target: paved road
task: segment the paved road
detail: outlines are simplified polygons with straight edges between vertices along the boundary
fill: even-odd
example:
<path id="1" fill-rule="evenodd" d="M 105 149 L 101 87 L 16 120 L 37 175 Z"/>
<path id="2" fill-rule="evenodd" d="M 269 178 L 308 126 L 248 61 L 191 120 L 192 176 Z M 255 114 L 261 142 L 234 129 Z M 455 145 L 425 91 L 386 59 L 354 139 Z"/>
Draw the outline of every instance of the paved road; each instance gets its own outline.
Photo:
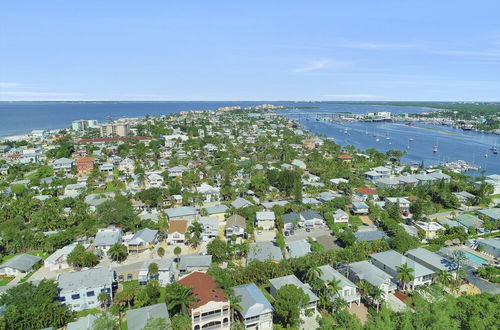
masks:
<path id="1" fill-rule="evenodd" d="M 304 229 L 296 229 L 294 235 L 288 236 L 285 237 L 286 242 L 296 241 L 301 240 L 305 240 L 309 237 L 315 238 L 315 237 L 332 234 L 331 233 L 330 229 L 326 228 L 317 228 L 319 229 L 314 229 L 309 232 L 308 232 Z"/>
<path id="2" fill-rule="evenodd" d="M 500 294 L 500 285 L 498 284 L 494 284 L 484 280 L 476 276 L 472 267 L 465 266 L 464 269 L 468 275 L 464 278 L 470 283 L 474 285 L 482 291 L 480 292 L 485 292 L 493 294 Z"/>

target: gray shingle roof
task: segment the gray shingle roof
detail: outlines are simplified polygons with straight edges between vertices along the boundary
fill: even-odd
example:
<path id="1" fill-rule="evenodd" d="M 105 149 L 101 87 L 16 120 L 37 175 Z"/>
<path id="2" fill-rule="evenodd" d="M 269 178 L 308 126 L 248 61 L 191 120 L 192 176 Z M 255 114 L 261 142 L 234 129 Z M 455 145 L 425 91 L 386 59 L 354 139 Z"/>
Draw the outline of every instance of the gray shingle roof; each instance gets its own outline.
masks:
<path id="1" fill-rule="evenodd" d="M 365 260 L 363 261 L 357 262 L 349 264 L 350 273 L 352 272 L 361 280 L 367 281 L 369 283 L 377 287 L 386 282 L 387 280 L 392 281 L 393 277 L 369 262 Z"/>
<path id="2" fill-rule="evenodd" d="M 412 257 L 418 258 L 423 261 L 430 266 L 440 270 L 446 270 L 451 271 L 456 269 L 456 264 L 440 255 L 423 248 L 418 248 L 407 251 L 406 254 L 409 258 L 413 259 Z"/>
<path id="3" fill-rule="evenodd" d="M 27 254 L 22 254 L 13 257 L 6 262 L 1 265 L 0 264 L 0 268 L 10 267 L 10 268 L 25 272 L 29 271 L 36 263 L 42 260 L 42 258 L 35 256 Z"/>
<path id="4" fill-rule="evenodd" d="M 94 242 L 94 246 L 98 247 L 101 246 L 111 246 L 116 243 L 119 243 L 121 240 L 121 230 L 117 228 L 118 229 L 112 230 L 97 231 Z"/>
<path id="5" fill-rule="evenodd" d="M 192 216 L 197 214 L 197 212 L 195 208 L 187 206 L 183 206 L 181 207 L 171 208 L 164 211 L 166 212 L 168 217 L 177 217 Z"/>
<path id="6" fill-rule="evenodd" d="M 355 232 L 354 235 L 355 236 L 357 241 L 367 241 L 382 240 L 388 238 L 388 237 L 384 232 L 376 230 L 372 230 L 374 231 Z"/>
<path id="7" fill-rule="evenodd" d="M 240 313 L 245 318 L 261 315 L 267 313 L 273 312 L 275 310 L 264 295 L 254 283 L 249 284 L 237 286 L 233 288 L 235 295 L 241 297 L 241 304 L 242 309 Z"/>
<path id="8" fill-rule="evenodd" d="M 185 269 L 188 267 L 208 267 L 211 265 L 212 261 L 212 255 L 190 255 L 188 256 L 183 256 L 180 258 L 179 267 L 181 269 Z"/>
<path id="9" fill-rule="evenodd" d="M 256 243 L 251 245 L 248 252 L 247 260 L 247 264 L 254 260 L 258 260 L 262 261 L 271 260 L 277 261 L 282 260 L 282 253 L 279 247 L 275 246 L 270 242 L 264 242 L 260 243 Z"/>
<path id="10" fill-rule="evenodd" d="M 140 243 L 140 239 L 144 241 L 149 244 L 153 242 L 157 236 L 158 230 L 153 230 L 148 228 L 144 228 L 136 233 L 129 241 L 129 245 L 136 245 Z"/>
<path id="11" fill-rule="evenodd" d="M 333 279 L 339 280 L 340 281 L 339 285 L 343 288 L 348 286 L 351 287 L 357 288 L 357 286 L 344 276 L 336 270 L 329 265 L 326 265 L 318 267 L 322 272 L 319 277 L 324 281 L 329 281 Z"/>
<path id="12" fill-rule="evenodd" d="M 290 257 L 295 258 L 301 257 L 306 255 L 311 252 L 310 244 L 308 242 L 304 241 L 293 241 L 286 244 Z"/>
<path id="13" fill-rule="evenodd" d="M 302 283 L 295 275 L 289 275 L 287 276 L 271 279 L 269 281 L 273 287 L 277 290 L 286 285 L 292 284 L 302 289 L 309 296 L 310 302 L 316 302 L 320 299 L 310 290 L 310 287 L 306 284 Z"/>
<path id="14" fill-rule="evenodd" d="M 170 320 L 167 308 L 165 303 L 156 304 L 144 307 L 127 311 L 127 322 L 128 330 L 142 330 L 147 323 L 149 319 L 156 318 L 161 318 L 165 319 L 170 324 Z"/>
<path id="15" fill-rule="evenodd" d="M 239 209 L 248 206 L 250 206 L 255 205 L 243 198 L 238 198 L 232 202 L 231 203 L 231 204 L 234 208 Z"/>
<path id="16" fill-rule="evenodd" d="M 90 330 L 94 329 L 94 322 L 98 317 L 99 316 L 92 314 L 88 315 L 80 318 L 73 322 L 69 323 L 68 324 L 66 330 Z"/>
<path id="17" fill-rule="evenodd" d="M 427 275 L 434 274 L 435 272 L 420 264 L 412 260 L 393 250 L 389 250 L 383 252 L 377 253 L 370 255 L 371 258 L 380 262 L 395 272 L 398 272 L 397 268 L 406 263 L 408 267 L 414 269 L 414 277 L 421 277 Z"/>
<path id="18" fill-rule="evenodd" d="M 228 207 L 225 205 L 220 204 L 218 205 L 217 205 L 205 208 L 208 214 L 223 213 L 224 213 L 227 211 Z"/>
<path id="19" fill-rule="evenodd" d="M 96 268 L 79 271 L 76 272 L 64 273 L 59 276 L 58 282 L 58 286 L 61 290 L 60 294 L 64 294 L 68 292 L 72 292 L 77 291 L 81 289 L 88 288 L 105 287 L 103 286 L 110 285 L 114 280 L 114 272 L 111 268 L 102 267 Z"/>

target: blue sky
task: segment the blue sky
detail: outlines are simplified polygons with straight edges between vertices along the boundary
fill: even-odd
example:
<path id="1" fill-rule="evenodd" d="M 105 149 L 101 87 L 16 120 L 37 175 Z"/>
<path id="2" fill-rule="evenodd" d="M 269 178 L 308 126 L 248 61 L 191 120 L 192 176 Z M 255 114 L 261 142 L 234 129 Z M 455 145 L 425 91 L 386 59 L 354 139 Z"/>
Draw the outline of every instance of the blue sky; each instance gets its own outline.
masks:
<path id="1" fill-rule="evenodd" d="M 500 101 L 500 1 L 421 0 L 417 1 L 191 1 L 102 1 L 0 0 L 0 100 L 363 100 L 417 100 Z"/>

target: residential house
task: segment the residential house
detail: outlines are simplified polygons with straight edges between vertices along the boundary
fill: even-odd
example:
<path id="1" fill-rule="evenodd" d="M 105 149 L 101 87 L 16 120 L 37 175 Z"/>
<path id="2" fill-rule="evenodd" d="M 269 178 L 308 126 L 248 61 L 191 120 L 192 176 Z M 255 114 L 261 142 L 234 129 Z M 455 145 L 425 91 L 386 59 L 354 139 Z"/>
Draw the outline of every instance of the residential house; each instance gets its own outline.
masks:
<path id="1" fill-rule="evenodd" d="M 69 184 L 65 187 L 64 191 L 64 195 L 67 197 L 76 197 L 86 190 L 86 186 L 85 184 L 77 183 L 75 184 Z"/>
<path id="2" fill-rule="evenodd" d="M 188 221 L 184 220 L 172 220 L 174 221 L 170 221 L 169 226 L 167 233 L 167 244 L 177 244 L 184 243 L 186 237 L 185 237 L 188 225 Z"/>
<path id="3" fill-rule="evenodd" d="M 258 243 L 252 243 L 249 248 L 246 261 L 247 265 L 254 260 L 265 261 L 270 260 L 278 262 L 278 261 L 282 260 L 283 257 L 281 249 L 273 244 L 272 242 L 260 242 Z"/>
<path id="4" fill-rule="evenodd" d="M 145 327 L 149 320 L 154 319 L 161 319 L 165 320 L 167 324 L 170 324 L 170 320 L 168 311 L 165 303 L 161 303 L 157 304 L 134 309 L 129 310 L 126 312 L 127 326 L 127 330 L 141 330 Z"/>
<path id="5" fill-rule="evenodd" d="M 430 251 L 424 248 L 418 248 L 407 251 L 405 254 L 407 257 L 432 270 L 436 272 L 441 271 L 447 271 L 453 274 L 456 272 L 457 266 L 455 263 L 447 259 L 436 253 Z"/>
<path id="6" fill-rule="evenodd" d="M 486 239 L 482 239 L 478 240 L 478 246 L 482 247 L 483 252 L 492 256 L 497 259 L 500 255 L 500 240 L 497 238 L 484 238 Z"/>
<path id="7" fill-rule="evenodd" d="M 257 286 L 253 283 L 234 287 L 233 290 L 235 296 L 239 296 L 241 300 L 240 304 L 241 308 L 238 312 L 246 329 L 257 330 L 273 330 L 273 315 L 274 309 L 267 299 Z"/>
<path id="8" fill-rule="evenodd" d="M 391 203 L 399 205 L 401 212 L 404 215 L 409 215 L 410 211 L 410 201 L 403 197 L 388 197 L 384 199 Z"/>
<path id="9" fill-rule="evenodd" d="M 174 167 L 173 167 L 168 170 L 169 174 L 169 177 L 181 177 L 183 173 L 184 172 L 188 170 L 188 168 L 184 166 L 176 166 Z"/>
<path id="10" fill-rule="evenodd" d="M 417 221 L 416 220 L 415 225 L 418 229 L 423 230 L 426 234 L 426 239 L 431 239 L 436 237 L 438 231 L 444 231 L 446 228 L 438 223 L 439 222 L 431 222 Z"/>
<path id="11" fill-rule="evenodd" d="M 160 187 L 162 186 L 164 182 L 164 178 L 160 175 L 156 173 L 151 173 L 153 174 L 149 174 L 146 178 L 148 187 Z"/>
<path id="12" fill-rule="evenodd" d="M 156 280 L 163 286 L 169 284 L 173 282 L 175 273 L 175 269 L 173 259 L 168 258 L 162 259 L 150 259 L 145 261 L 139 271 L 138 275 L 138 279 L 140 284 L 145 284 L 151 280 Z M 156 263 L 158 267 L 158 274 L 149 274 L 149 267 L 151 263 Z"/>
<path id="13" fill-rule="evenodd" d="M 378 195 L 378 191 L 375 189 L 367 187 L 362 187 L 364 188 L 359 188 L 355 189 L 354 196 L 353 196 L 356 200 L 361 201 L 367 201 L 368 199 L 377 200 L 378 200 L 379 196 Z"/>
<path id="14" fill-rule="evenodd" d="M 357 286 L 353 283 L 347 278 L 334 269 L 329 265 L 317 267 L 321 270 L 319 278 L 327 283 L 333 280 L 339 281 L 340 290 L 333 296 L 333 301 L 340 298 L 344 300 L 349 304 L 350 309 L 354 301 L 359 306 L 361 297 L 357 290 Z"/>
<path id="15" fill-rule="evenodd" d="M 181 219 L 186 220 L 193 221 L 197 220 L 198 216 L 198 213 L 196 209 L 192 207 L 188 206 L 180 206 L 182 207 L 170 208 L 165 210 L 166 213 L 169 220 L 177 220 Z"/>
<path id="16" fill-rule="evenodd" d="M 489 221 L 499 221 L 500 219 L 500 208 L 491 208 L 487 209 L 484 209 L 478 210 L 478 213 L 487 217 L 491 220 Z"/>
<path id="17" fill-rule="evenodd" d="M 212 255 L 186 255 L 180 257 L 179 266 L 179 274 L 182 275 L 193 272 L 197 271 L 202 272 L 206 272 L 211 265 L 212 261 Z"/>
<path id="18" fill-rule="evenodd" d="M 34 270 L 38 264 L 42 262 L 42 258 L 28 254 L 21 254 L 11 258 L 7 261 L 0 265 L 0 274 L 15 276 L 26 274 Z"/>
<path id="19" fill-rule="evenodd" d="M 259 212 L 256 212 L 256 226 L 265 230 L 270 230 L 274 228 L 275 226 L 275 216 L 274 212 L 270 211 L 263 211 Z"/>
<path id="20" fill-rule="evenodd" d="M 291 165 L 297 168 L 304 170 L 306 169 L 306 165 L 303 161 L 298 159 L 294 159 L 291 163 Z"/>
<path id="21" fill-rule="evenodd" d="M 424 285 L 430 285 L 436 272 L 428 268 L 393 250 L 389 250 L 382 252 L 370 255 L 371 262 L 380 269 L 396 278 L 399 271 L 398 267 L 400 267 L 404 264 L 413 269 L 413 273 L 414 279 L 406 284 L 411 289 Z"/>
<path id="22" fill-rule="evenodd" d="M 136 251 L 146 249 L 158 242 L 158 230 L 148 229 L 150 228 L 144 228 L 133 235 L 131 239 L 127 242 L 128 248 L 129 246 L 129 251 Z"/>
<path id="23" fill-rule="evenodd" d="M 72 159 L 64 158 L 60 158 L 58 159 L 53 161 L 52 164 L 52 165 L 54 172 L 62 171 L 66 173 L 72 172 L 71 171 L 72 169 L 74 164 L 74 160 Z"/>
<path id="24" fill-rule="evenodd" d="M 206 216 L 204 217 L 200 217 L 199 221 L 202 225 L 204 230 L 201 236 L 202 240 L 204 241 L 208 241 L 217 237 L 218 235 L 218 230 L 219 220 L 217 217 L 211 216 Z"/>
<path id="25" fill-rule="evenodd" d="M 218 205 L 207 207 L 205 209 L 206 211 L 208 216 L 215 217 L 221 222 L 225 220 L 225 215 L 228 208 L 226 205 L 220 204 Z"/>
<path id="26" fill-rule="evenodd" d="M 375 287 L 379 288 L 382 292 L 382 298 L 386 301 L 388 294 L 396 290 L 397 286 L 394 281 L 394 277 L 380 269 L 368 261 L 364 260 L 364 261 L 355 262 L 348 265 L 348 274 L 349 278 L 353 281 L 365 281 Z"/>
<path id="27" fill-rule="evenodd" d="M 135 169 L 135 161 L 129 158 L 125 158 L 119 163 L 118 168 L 118 170 L 123 172 L 126 173 L 133 173 Z"/>
<path id="28" fill-rule="evenodd" d="M 76 160 L 75 162 L 78 173 L 81 174 L 85 175 L 92 171 L 94 169 L 94 165 L 95 159 L 92 157 L 82 157 L 77 159 Z"/>
<path id="29" fill-rule="evenodd" d="M 205 203 L 209 203 L 216 202 L 220 200 L 220 189 L 216 187 L 214 187 L 206 183 L 202 183 L 199 187 L 196 188 L 197 193 L 201 194 L 203 197 Z"/>
<path id="30" fill-rule="evenodd" d="M 362 202 L 353 202 L 352 205 L 351 210 L 353 214 L 368 214 L 369 212 L 369 207 L 366 203 Z"/>
<path id="31" fill-rule="evenodd" d="M 341 209 L 337 209 L 333 214 L 334 223 L 348 223 L 349 219 L 349 215 L 345 211 Z"/>
<path id="32" fill-rule="evenodd" d="M 343 162 L 347 163 L 351 163 L 353 159 L 353 157 L 347 154 L 342 154 L 338 156 L 338 159 L 342 161 Z"/>
<path id="33" fill-rule="evenodd" d="M 305 314 L 306 310 L 310 310 L 316 312 L 317 303 L 319 299 L 311 290 L 310 286 L 301 282 L 295 275 L 289 275 L 287 276 L 271 279 L 269 281 L 271 285 L 270 288 L 270 292 L 273 297 L 275 297 L 278 290 L 282 287 L 286 285 L 294 285 L 299 288 L 303 290 L 305 294 L 307 294 L 309 298 L 309 303 L 301 312 L 302 317 Z"/>
<path id="34" fill-rule="evenodd" d="M 297 241 L 293 241 L 286 243 L 286 247 L 287 253 L 289 258 L 297 258 L 305 256 L 311 252 L 311 246 L 307 241 L 303 240 L 299 240 Z"/>
<path id="35" fill-rule="evenodd" d="M 456 221 L 461 225 L 467 230 L 471 227 L 473 227 L 477 230 L 482 231 L 484 231 L 483 226 L 483 221 L 476 216 L 469 214 L 462 214 L 456 217 Z"/>
<path id="36" fill-rule="evenodd" d="M 231 201 L 231 206 L 236 209 L 244 208 L 245 207 L 249 206 L 253 206 L 254 204 L 243 198 L 240 197 L 238 198 L 232 202 Z"/>
<path id="37" fill-rule="evenodd" d="M 474 199 L 476 196 L 466 191 L 460 191 L 462 192 L 457 192 L 451 193 L 455 196 L 456 196 L 461 203 L 465 203 Z"/>
<path id="38" fill-rule="evenodd" d="M 319 227 L 324 225 L 324 220 L 322 216 L 318 212 L 311 210 L 307 210 L 299 213 L 290 213 L 283 215 L 284 227 L 285 230 L 291 230 L 297 225 L 300 227 L 310 228 Z"/>
<path id="39" fill-rule="evenodd" d="M 113 286 L 115 282 L 115 276 L 114 272 L 111 268 L 101 267 L 79 271 L 60 274 L 58 278 L 59 296 L 58 300 L 63 304 L 67 305 L 71 310 L 76 312 L 93 308 L 97 308 L 102 304 L 97 298 L 101 292 L 108 292 L 110 303 L 113 298 Z"/>
<path id="40" fill-rule="evenodd" d="M 106 163 L 99 166 L 99 172 L 104 173 L 112 173 L 114 169 L 114 165 L 111 163 Z"/>
<path id="41" fill-rule="evenodd" d="M 388 236 L 382 231 L 374 230 L 371 230 L 367 231 L 360 231 L 353 233 L 356 238 L 356 242 L 359 242 L 364 241 L 369 242 L 377 240 L 384 240 L 388 239 Z"/>
<path id="42" fill-rule="evenodd" d="M 210 276 L 204 273 L 198 272 L 194 272 L 180 279 L 178 283 L 184 286 L 192 288 L 194 295 L 199 299 L 187 309 L 191 318 L 193 330 L 208 329 L 230 329 L 230 304 L 223 290 L 218 287 L 214 279 Z"/>
<path id="43" fill-rule="evenodd" d="M 109 226 L 111 227 L 98 229 L 93 244 L 95 248 L 98 255 L 107 256 L 108 251 L 114 244 L 122 242 L 122 234 L 121 229 L 113 226 Z"/>
<path id="44" fill-rule="evenodd" d="M 243 237 L 245 233 L 246 225 L 246 219 L 241 216 L 236 214 L 227 218 L 225 228 L 225 236 L 228 240 L 229 239 L 234 235 L 238 237 Z"/>
<path id="45" fill-rule="evenodd" d="M 70 266 L 67 262 L 67 257 L 73 250 L 78 244 L 74 243 L 73 244 L 67 245 L 57 250 L 52 254 L 44 260 L 44 265 L 52 271 L 70 268 Z"/>

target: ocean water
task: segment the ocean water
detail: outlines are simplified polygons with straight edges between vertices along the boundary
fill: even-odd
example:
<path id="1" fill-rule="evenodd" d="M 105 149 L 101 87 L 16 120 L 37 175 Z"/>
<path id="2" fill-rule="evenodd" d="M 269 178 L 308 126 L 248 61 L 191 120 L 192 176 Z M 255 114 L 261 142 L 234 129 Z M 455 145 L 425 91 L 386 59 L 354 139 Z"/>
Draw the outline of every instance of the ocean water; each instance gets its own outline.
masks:
<path id="1" fill-rule="evenodd" d="M 169 114 L 189 110 L 208 110 L 226 106 L 253 106 L 265 103 L 290 107 L 314 107 L 314 108 L 279 112 L 299 121 L 311 132 L 332 137 L 341 145 L 353 145 L 359 149 L 375 148 L 384 151 L 395 149 L 403 150 L 407 152 L 403 160 L 409 162 L 414 161 L 419 163 L 423 161 L 427 165 L 462 159 L 479 165 L 489 174 L 500 173 L 500 157 L 491 153 L 488 149 L 494 145 L 500 145 L 500 137 L 496 135 L 464 131 L 447 127 L 420 124 L 410 127 L 400 123 L 332 122 L 319 122 L 315 120 L 316 114 L 325 115 L 336 112 L 364 113 L 378 111 L 389 111 L 395 114 L 430 111 L 424 108 L 377 105 L 319 102 L 261 101 L 257 102 L 243 101 L 215 101 L 211 102 L 191 101 L 181 102 L 170 102 L 0 102 L 0 138 L 15 135 L 28 133 L 34 129 L 55 129 L 69 127 L 74 119 L 96 119 L 104 122 L 110 117 L 114 119 L 122 117 L 141 117 L 147 115 L 156 115 Z M 440 148 L 436 154 L 431 150 L 436 143 Z M 410 137 L 415 141 L 409 142 Z M 348 133 L 344 134 L 346 128 Z"/>

